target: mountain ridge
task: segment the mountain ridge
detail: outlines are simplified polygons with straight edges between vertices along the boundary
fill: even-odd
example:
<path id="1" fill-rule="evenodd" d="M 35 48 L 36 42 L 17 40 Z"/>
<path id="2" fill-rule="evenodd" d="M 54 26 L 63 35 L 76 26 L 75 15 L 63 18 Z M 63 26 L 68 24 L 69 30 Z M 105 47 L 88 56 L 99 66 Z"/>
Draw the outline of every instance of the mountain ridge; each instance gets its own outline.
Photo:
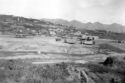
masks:
<path id="1" fill-rule="evenodd" d="M 79 21 L 75 20 L 69 21 L 61 19 L 41 19 L 43 20 L 51 22 L 55 24 L 60 24 L 64 25 L 71 26 L 78 28 L 86 29 L 91 30 L 105 30 L 114 32 L 125 33 L 125 26 L 122 25 L 117 23 L 108 24 L 104 24 L 99 22 L 90 23 L 92 22 L 84 23 L 83 23 Z"/>

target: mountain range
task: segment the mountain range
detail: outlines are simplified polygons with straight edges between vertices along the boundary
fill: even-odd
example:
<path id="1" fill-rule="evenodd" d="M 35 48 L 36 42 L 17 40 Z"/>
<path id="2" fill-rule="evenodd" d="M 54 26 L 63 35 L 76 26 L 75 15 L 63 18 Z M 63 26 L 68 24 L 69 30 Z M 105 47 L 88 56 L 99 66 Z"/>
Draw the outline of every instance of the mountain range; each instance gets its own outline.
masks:
<path id="1" fill-rule="evenodd" d="M 61 19 L 42 19 L 42 20 L 51 22 L 55 24 L 60 24 L 68 26 L 72 26 L 78 28 L 86 29 L 91 30 L 105 30 L 115 32 L 121 33 L 125 33 L 125 26 L 124 26 L 120 24 L 115 23 L 111 24 L 103 24 L 99 22 L 91 23 L 92 22 L 84 23 L 83 23 L 79 21 L 75 20 L 69 21 Z"/>
<path id="2" fill-rule="evenodd" d="M 45 25 L 46 23 L 46 26 L 49 22 L 50 25 L 57 24 L 68 26 L 72 26 L 78 28 L 90 30 L 105 30 L 115 32 L 121 33 L 125 33 L 125 26 L 122 25 L 117 23 L 109 24 L 105 24 L 98 22 L 90 23 L 92 22 L 84 23 L 83 23 L 79 21 L 75 20 L 69 21 L 61 19 L 33 19 L 29 18 L 21 17 L 10 15 L 0 15 L 0 23 L 4 22 L 6 18 L 7 20 L 9 17 L 9 19 L 18 21 L 18 18 L 21 18 L 19 19 L 25 22 L 23 23 L 34 23 L 34 21 L 37 21 L 38 24 L 42 24 Z M 2 25 L 4 24 L 0 24 L 0 28 Z M 22 23 L 21 21 L 20 23 Z"/>

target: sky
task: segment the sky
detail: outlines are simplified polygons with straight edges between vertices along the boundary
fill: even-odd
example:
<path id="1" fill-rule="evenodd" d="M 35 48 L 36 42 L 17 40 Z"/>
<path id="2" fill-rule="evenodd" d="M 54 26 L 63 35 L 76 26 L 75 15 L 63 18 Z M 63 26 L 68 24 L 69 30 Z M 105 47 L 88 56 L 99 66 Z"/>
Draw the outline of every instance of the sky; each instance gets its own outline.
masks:
<path id="1" fill-rule="evenodd" d="M 0 0 L 0 14 L 5 14 L 10 15 L 21 16 L 31 18 L 42 19 L 40 18 L 60 19 L 64 19 L 69 21 L 73 20 L 77 20 L 83 22 L 83 23 L 90 22 L 100 22 L 106 24 L 117 23 L 121 23 L 119 24 L 125 25 L 125 0 Z"/>

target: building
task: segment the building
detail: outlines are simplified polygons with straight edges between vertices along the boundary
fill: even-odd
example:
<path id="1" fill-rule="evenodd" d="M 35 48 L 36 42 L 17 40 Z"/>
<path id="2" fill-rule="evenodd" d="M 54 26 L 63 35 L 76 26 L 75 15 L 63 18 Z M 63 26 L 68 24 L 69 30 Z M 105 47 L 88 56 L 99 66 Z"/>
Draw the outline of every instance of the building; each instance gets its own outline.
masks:
<path id="1" fill-rule="evenodd" d="M 82 35 L 81 31 L 76 31 L 78 32 L 72 33 L 75 35 Z"/>
<path id="2" fill-rule="evenodd" d="M 63 32 L 63 29 L 57 28 L 50 28 L 49 31 L 59 32 Z"/>
<path id="3" fill-rule="evenodd" d="M 52 36 L 56 36 L 56 33 L 54 31 L 50 31 L 50 35 Z"/>
<path id="4" fill-rule="evenodd" d="M 83 34 L 85 35 L 82 35 L 83 40 L 84 39 L 88 39 L 87 38 L 95 40 L 99 39 L 99 37 L 97 36 L 92 36 L 88 35 L 90 36 Z"/>
<path id="5" fill-rule="evenodd" d="M 27 35 L 21 32 L 16 34 L 16 38 L 25 38 L 26 36 Z"/>

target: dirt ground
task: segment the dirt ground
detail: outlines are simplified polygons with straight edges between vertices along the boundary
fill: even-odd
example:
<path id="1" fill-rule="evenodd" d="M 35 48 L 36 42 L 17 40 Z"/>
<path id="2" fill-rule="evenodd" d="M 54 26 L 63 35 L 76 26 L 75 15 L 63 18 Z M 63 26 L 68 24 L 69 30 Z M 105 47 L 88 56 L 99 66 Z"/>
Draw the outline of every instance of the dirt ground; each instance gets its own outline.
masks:
<path id="1" fill-rule="evenodd" d="M 116 54 L 104 55 L 106 54 L 95 54 L 94 49 L 92 45 L 88 45 L 72 44 L 68 44 L 61 42 L 59 42 L 55 41 L 55 37 L 41 37 L 39 36 L 35 37 L 19 38 L 15 38 L 15 36 L 9 36 L 1 35 L 0 38 L 0 59 L 21 59 L 27 62 L 29 62 L 33 64 L 48 64 L 52 63 L 69 62 L 82 63 L 99 61 L 103 61 L 109 56 L 117 56 L 118 54 L 114 53 Z M 102 41 L 98 40 L 97 44 L 107 42 L 110 40 L 106 40 Z M 123 55 L 124 57 L 124 54 L 119 54 L 119 55 Z"/>
<path id="2" fill-rule="evenodd" d="M 70 45 L 62 42 L 58 42 L 54 40 L 56 39 L 53 37 L 37 37 L 21 38 L 15 38 L 11 36 L 10 37 L 8 36 L 5 37 L 1 36 L 0 39 L 0 46 L 4 47 L 0 49 L 2 51 L 32 51 L 49 52 L 64 53 L 68 53 L 83 54 L 91 54 L 94 52 L 92 51 L 91 50 L 86 48 L 82 45 L 77 45 L 79 44 L 74 45 Z"/>

